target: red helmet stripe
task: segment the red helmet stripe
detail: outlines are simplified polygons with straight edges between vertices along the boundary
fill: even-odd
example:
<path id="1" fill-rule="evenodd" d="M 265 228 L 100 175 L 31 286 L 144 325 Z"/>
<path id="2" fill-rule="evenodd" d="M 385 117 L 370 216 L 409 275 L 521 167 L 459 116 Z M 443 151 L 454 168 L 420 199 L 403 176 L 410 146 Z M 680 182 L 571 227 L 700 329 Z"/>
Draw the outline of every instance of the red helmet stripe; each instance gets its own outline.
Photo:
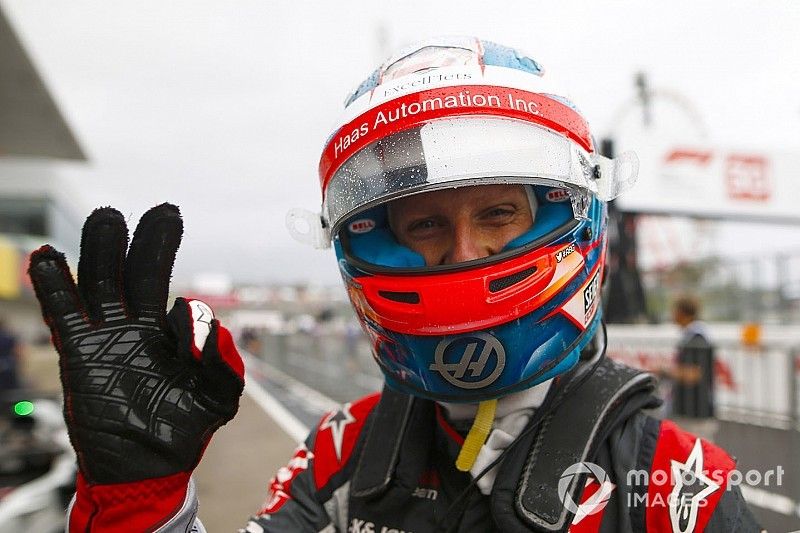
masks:
<path id="1" fill-rule="evenodd" d="M 495 116 L 522 120 L 544 126 L 571 139 L 589 152 L 594 152 L 589 126 L 577 111 L 545 94 L 531 92 L 519 89 L 487 85 L 460 85 L 433 89 L 402 96 L 379 105 L 367 111 L 343 126 L 332 136 L 323 152 L 319 165 L 319 173 L 324 197 L 327 186 L 332 176 L 349 157 L 370 143 L 395 133 L 412 128 L 437 119 L 468 115 Z"/>
<path id="2" fill-rule="evenodd" d="M 585 268 L 585 258 L 579 253 L 568 254 L 560 263 L 555 258 L 557 252 L 569 246 L 566 244 L 539 249 L 502 263 L 459 272 L 401 276 L 379 274 L 361 277 L 350 283 L 348 290 L 357 312 L 389 330 L 404 334 L 425 335 L 442 335 L 466 333 L 496 326 L 527 314 L 538 308 L 559 292 Z M 496 292 L 490 291 L 490 283 L 536 267 L 530 276 Z M 419 303 L 405 303 L 392 300 L 385 295 L 392 292 L 406 293 L 410 291 L 419 295 Z"/>

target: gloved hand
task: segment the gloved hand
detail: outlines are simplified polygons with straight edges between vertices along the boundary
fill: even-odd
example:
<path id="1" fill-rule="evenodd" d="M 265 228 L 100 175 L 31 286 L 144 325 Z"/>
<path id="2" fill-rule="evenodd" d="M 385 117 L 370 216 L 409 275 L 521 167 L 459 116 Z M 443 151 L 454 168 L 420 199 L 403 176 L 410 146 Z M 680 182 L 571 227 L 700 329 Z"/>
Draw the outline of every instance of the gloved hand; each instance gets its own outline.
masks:
<path id="1" fill-rule="evenodd" d="M 127 531 L 151 529 L 183 500 L 191 471 L 196 467 L 214 431 L 235 416 L 243 386 L 243 365 L 229 332 L 221 326 L 205 303 L 178 298 L 169 315 L 165 313 L 170 276 L 183 229 L 178 207 L 163 203 L 144 214 L 135 232 L 128 252 L 128 231 L 123 216 L 113 208 L 98 208 L 88 218 L 83 229 L 76 287 L 63 255 L 47 244 L 31 255 L 29 274 L 60 357 L 61 380 L 64 393 L 64 414 L 79 466 L 78 493 L 70 521 L 70 530 L 101 531 L 122 527 Z M 140 521 L 131 521 L 130 513 L 139 513 Z"/>

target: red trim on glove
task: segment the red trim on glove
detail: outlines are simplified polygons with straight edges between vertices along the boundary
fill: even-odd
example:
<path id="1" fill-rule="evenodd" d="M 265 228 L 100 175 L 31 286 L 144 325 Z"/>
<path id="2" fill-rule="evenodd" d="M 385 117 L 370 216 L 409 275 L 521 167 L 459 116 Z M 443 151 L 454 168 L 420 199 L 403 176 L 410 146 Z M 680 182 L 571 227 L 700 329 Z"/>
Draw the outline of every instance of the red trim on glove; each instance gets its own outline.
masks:
<path id="1" fill-rule="evenodd" d="M 218 331 L 217 347 L 224 362 L 237 374 L 240 379 L 244 380 L 244 365 L 231 334 L 228 329 L 219 324 Z"/>
<path id="2" fill-rule="evenodd" d="M 76 499 L 69 516 L 69 532 L 73 533 L 82 532 L 100 533 L 111 532 L 149 532 L 154 531 L 163 525 L 179 511 L 185 500 L 190 477 L 190 472 L 180 472 L 170 476 L 128 483 L 101 485 L 90 485 L 82 475 L 78 473 Z"/>

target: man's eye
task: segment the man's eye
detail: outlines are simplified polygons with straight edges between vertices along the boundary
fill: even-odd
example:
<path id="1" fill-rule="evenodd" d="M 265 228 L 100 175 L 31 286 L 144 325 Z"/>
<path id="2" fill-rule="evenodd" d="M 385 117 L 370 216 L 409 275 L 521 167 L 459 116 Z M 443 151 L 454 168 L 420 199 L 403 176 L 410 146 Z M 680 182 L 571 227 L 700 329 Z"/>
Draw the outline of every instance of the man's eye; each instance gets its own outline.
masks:
<path id="1" fill-rule="evenodd" d="M 418 221 L 412 222 L 408 227 L 409 231 L 422 231 L 431 229 L 436 227 L 436 221 L 432 219 L 424 219 Z"/>
<path id="2" fill-rule="evenodd" d="M 513 216 L 515 212 L 513 209 L 501 207 L 496 207 L 487 211 L 485 215 L 489 218 L 501 218 Z"/>

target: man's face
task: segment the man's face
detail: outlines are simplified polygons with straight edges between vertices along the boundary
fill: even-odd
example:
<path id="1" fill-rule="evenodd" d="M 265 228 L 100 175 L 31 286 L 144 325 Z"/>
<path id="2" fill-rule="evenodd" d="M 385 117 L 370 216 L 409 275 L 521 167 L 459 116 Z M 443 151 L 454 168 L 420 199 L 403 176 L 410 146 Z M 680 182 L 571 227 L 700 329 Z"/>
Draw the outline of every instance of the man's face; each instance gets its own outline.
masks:
<path id="1" fill-rule="evenodd" d="M 529 200 L 523 185 L 487 185 L 445 189 L 398 199 L 388 205 L 389 224 L 399 243 L 422 255 L 427 266 L 448 265 L 487 257 L 501 251 L 505 245 L 532 227 L 533 219 Z"/>

